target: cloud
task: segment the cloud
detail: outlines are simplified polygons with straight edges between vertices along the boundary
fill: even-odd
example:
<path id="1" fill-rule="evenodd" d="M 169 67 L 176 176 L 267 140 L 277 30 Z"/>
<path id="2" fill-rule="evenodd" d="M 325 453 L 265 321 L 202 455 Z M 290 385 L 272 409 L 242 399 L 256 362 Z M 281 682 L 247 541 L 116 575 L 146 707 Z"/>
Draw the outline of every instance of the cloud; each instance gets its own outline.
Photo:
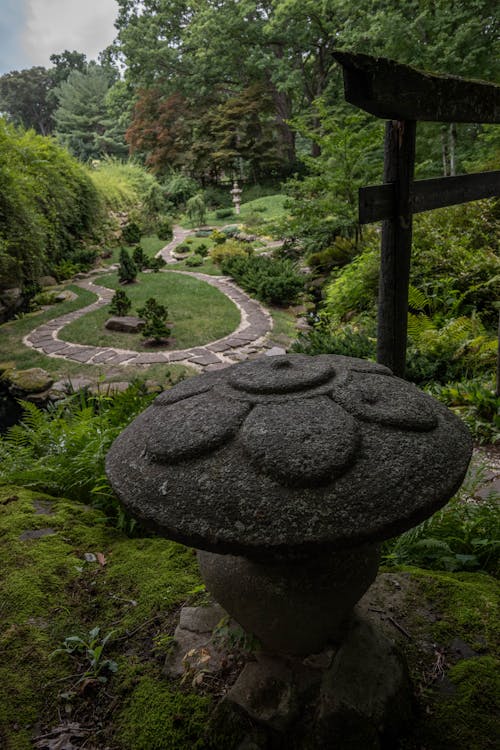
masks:
<path id="1" fill-rule="evenodd" d="M 25 23 L 25 8 L 23 0 L 0 0 L 0 75 L 11 70 L 27 68 L 32 65 L 20 48 L 20 39 Z"/>
<path id="2" fill-rule="evenodd" d="M 118 13 L 117 0 L 24 0 L 25 8 L 25 25 L 21 40 L 25 56 L 31 61 L 30 65 L 50 65 L 50 54 L 59 53 L 67 49 L 85 53 L 88 59 L 95 59 L 98 53 L 112 42 L 116 33 L 113 25 Z"/>

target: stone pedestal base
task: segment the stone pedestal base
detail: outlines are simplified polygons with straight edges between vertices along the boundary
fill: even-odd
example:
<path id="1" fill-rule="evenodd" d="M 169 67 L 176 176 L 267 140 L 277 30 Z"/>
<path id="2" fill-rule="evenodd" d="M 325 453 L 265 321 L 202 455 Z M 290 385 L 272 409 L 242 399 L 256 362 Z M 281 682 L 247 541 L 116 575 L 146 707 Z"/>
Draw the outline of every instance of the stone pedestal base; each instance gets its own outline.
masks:
<path id="1" fill-rule="evenodd" d="M 379 544 L 366 544 L 353 549 L 311 558 L 275 563 L 260 563 L 241 556 L 220 555 L 198 550 L 200 570 L 209 592 L 244 629 L 258 638 L 265 650 L 275 653 L 302 655 L 319 652 L 329 644 L 343 639 L 354 606 L 376 578 L 380 556 Z"/>
<path id="2" fill-rule="evenodd" d="M 367 620 L 355 613 L 343 641 L 339 645 L 305 657 L 276 655 L 260 652 L 249 654 L 236 680 L 217 708 L 213 721 L 223 726 L 228 722 L 240 724 L 243 732 L 233 750 L 335 750 L 391 750 L 399 747 L 399 741 L 411 722 L 413 705 L 411 688 L 404 659 L 392 642 Z M 225 614 L 217 604 L 212 607 L 184 608 L 175 637 L 179 647 L 167 661 L 166 672 L 173 677 L 187 672 L 193 677 L 193 659 L 206 658 L 195 667 L 215 672 L 232 659 L 228 645 L 211 638 L 210 628 L 219 623 Z"/>

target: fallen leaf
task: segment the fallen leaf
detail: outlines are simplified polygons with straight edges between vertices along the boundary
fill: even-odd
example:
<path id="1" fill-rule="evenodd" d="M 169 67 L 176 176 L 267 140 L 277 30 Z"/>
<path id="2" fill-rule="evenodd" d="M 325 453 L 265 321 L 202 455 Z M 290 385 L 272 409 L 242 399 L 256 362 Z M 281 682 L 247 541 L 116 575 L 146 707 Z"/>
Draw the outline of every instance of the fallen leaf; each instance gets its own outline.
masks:
<path id="1" fill-rule="evenodd" d="M 103 567 L 106 565 L 107 561 L 104 554 L 99 552 L 96 555 L 98 563 Z"/>

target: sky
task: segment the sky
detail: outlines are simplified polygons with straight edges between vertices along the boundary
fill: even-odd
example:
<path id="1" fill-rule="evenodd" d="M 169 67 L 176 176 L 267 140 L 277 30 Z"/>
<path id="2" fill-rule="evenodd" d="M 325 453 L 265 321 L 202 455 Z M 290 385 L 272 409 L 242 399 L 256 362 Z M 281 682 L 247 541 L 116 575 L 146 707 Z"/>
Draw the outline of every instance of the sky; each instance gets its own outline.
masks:
<path id="1" fill-rule="evenodd" d="M 66 49 L 85 53 L 88 60 L 97 58 L 98 53 L 111 43 L 117 33 L 113 25 L 118 13 L 117 0 L 0 0 L 0 75 L 13 70 L 20 70 L 39 65 L 49 68 L 51 64 L 49 58 L 51 54 L 62 52 Z"/>

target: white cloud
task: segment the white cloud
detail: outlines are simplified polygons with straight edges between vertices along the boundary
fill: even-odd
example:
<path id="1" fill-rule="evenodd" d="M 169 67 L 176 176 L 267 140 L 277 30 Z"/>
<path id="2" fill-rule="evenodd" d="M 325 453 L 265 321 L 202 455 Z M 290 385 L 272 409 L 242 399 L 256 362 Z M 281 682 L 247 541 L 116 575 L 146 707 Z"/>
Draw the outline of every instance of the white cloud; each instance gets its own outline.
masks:
<path id="1" fill-rule="evenodd" d="M 118 13 L 117 0 L 25 0 L 26 8 L 25 12 L 26 24 L 22 37 L 22 46 L 28 61 L 26 67 L 37 65 L 50 66 L 50 54 L 62 52 L 67 49 L 85 53 L 88 59 L 96 59 L 98 53 L 112 42 L 117 32 L 113 25 Z"/>

